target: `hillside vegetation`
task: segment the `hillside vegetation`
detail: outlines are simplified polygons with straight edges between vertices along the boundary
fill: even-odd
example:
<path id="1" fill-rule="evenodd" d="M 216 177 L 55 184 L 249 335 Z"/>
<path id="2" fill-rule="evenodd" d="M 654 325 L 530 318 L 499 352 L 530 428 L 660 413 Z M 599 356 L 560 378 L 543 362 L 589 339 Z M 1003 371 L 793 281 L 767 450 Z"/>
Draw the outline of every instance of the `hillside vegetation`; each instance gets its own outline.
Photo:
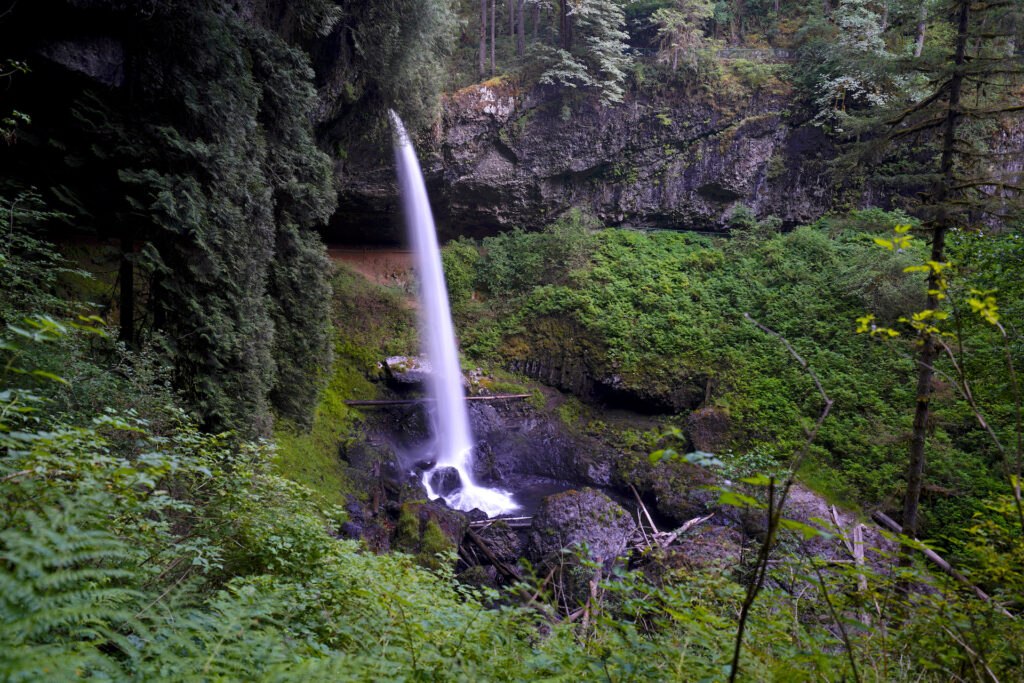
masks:
<path id="1" fill-rule="evenodd" d="M 1024 365 L 1024 190 L 1020 178 L 1024 16 L 1016 0 L 635 0 L 269 0 L 229 3 L 212 0 L 44 0 L 0 6 L 0 155 L 0 681 L 494 681 L 1024 681 L 1024 448 L 1020 372 Z M 645 100 L 645 127 L 691 129 L 672 106 L 708 112 L 692 165 L 744 134 L 755 143 L 786 119 L 810 130 L 798 155 L 766 154 L 754 188 L 821 171 L 820 206 L 784 223 L 715 181 L 692 188 L 714 205 L 717 233 L 612 228 L 592 217 L 572 188 L 628 193 L 640 160 L 678 154 L 654 135 L 644 154 L 598 163 L 602 186 L 571 163 L 536 185 L 558 208 L 532 227 L 453 238 L 443 249 L 448 288 L 472 392 L 526 394 L 513 407 L 479 412 L 491 427 L 519 418 L 538 433 L 531 458 L 569 460 L 564 489 L 541 500 L 527 532 L 555 545 L 536 553 L 507 521 L 476 520 L 506 540 L 501 560 L 469 525 L 479 515 L 432 501 L 399 446 L 429 430 L 418 387 L 397 388 L 382 359 L 418 351 L 413 284 L 386 288 L 330 261 L 321 235 L 353 225 L 375 200 L 396 213 L 390 170 L 371 167 L 390 144 L 384 111 L 399 110 L 422 148 L 444 131 L 441 94 L 488 80 L 524 100 L 540 92 L 546 117 L 567 126 L 585 109 L 598 124 Z M 504 173 L 516 152 L 490 123 L 475 121 L 448 166 L 427 167 L 433 189 L 492 132 L 499 138 L 481 172 Z M 590 531 L 618 524 L 622 552 L 599 558 L 587 542 L 562 541 L 552 512 L 562 501 L 568 524 Z M 412 399 L 408 412 L 363 412 L 351 399 Z M 716 131 L 710 122 L 771 99 L 770 109 Z M 357 195 L 344 189 L 361 163 L 372 177 Z M 810 519 L 796 498 L 837 517 L 835 525 Z M 654 173 L 644 189 L 656 209 L 666 187 Z M 497 220 L 486 181 L 469 188 Z M 507 136 L 530 130 L 519 118 L 502 123 Z M 813 159 L 813 167 L 785 168 L 786 159 Z"/>

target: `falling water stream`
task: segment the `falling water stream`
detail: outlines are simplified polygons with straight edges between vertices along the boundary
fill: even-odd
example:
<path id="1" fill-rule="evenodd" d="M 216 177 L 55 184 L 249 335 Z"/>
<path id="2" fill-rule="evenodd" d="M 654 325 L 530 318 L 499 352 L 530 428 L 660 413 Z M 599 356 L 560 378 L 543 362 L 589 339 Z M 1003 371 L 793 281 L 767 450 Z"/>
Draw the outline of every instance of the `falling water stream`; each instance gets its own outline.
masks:
<path id="1" fill-rule="evenodd" d="M 407 230 L 415 256 L 421 291 L 421 336 L 430 368 L 427 381 L 434 432 L 435 466 L 423 473 L 423 482 L 431 499 L 441 497 L 433 492 L 430 482 L 431 474 L 439 468 L 452 467 L 458 472 L 462 486 L 443 498 L 452 508 L 463 510 L 480 509 L 492 517 L 519 509 L 509 492 L 477 485 L 472 476 L 472 456 L 473 444 L 463 389 L 461 371 L 435 227 L 420 166 L 415 151 L 399 117 L 391 110 L 397 171 Z"/>

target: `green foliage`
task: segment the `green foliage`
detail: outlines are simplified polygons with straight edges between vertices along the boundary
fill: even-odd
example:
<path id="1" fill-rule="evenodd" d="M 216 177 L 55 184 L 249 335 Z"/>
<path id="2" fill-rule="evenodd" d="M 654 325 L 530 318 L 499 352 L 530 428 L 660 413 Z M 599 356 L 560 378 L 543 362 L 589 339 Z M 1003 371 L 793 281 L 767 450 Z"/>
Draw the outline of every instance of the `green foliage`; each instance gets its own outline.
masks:
<path id="1" fill-rule="evenodd" d="M 60 295 L 59 286 L 62 279 L 67 277 L 90 278 L 90 274 L 80 269 L 72 268 L 53 246 L 38 236 L 43 229 L 70 218 L 68 215 L 48 208 L 36 190 L 22 190 L 11 196 L 0 196 L 0 222 L 3 226 L 3 239 L 0 245 L 0 273 L 5 284 L 5 293 L 0 302 L 0 323 L 10 323 L 23 312 L 65 315 L 75 311 L 75 306 Z"/>
<path id="2" fill-rule="evenodd" d="M 337 119 L 362 137 L 368 129 L 385 136 L 386 108 L 394 108 L 401 115 L 409 130 L 427 129 L 436 114 L 443 75 L 441 64 L 451 48 L 456 19 L 449 3 L 443 0 L 401 0 L 385 3 L 344 0 L 341 4 L 344 19 L 327 44 L 345 56 L 339 60 L 339 73 L 331 85 L 331 94 L 341 102 Z"/>
<path id="3" fill-rule="evenodd" d="M 486 309 L 462 325 L 461 338 L 472 340 L 488 335 L 492 345 L 463 347 L 499 359 L 529 358 L 539 353 L 571 354 L 595 376 L 617 376 L 626 390 L 653 397 L 674 396 L 683 388 L 702 398 L 712 377 L 712 402 L 729 413 L 733 431 L 732 455 L 722 460 L 760 452 L 757 444 L 778 441 L 771 453 L 788 455 L 803 438 L 802 418 L 819 411 L 818 398 L 804 375 L 789 362 L 786 350 L 742 320 L 745 311 L 784 336 L 815 369 L 836 405 L 814 445 L 807 471 L 834 497 L 872 505 L 899 497 L 905 434 L 910 419 L 901 408 L 907 401 L 914 364 L 855 337 L 853 320 L 868 309 L 876 311 L 880 325 L 889 325 L 906 312 L 908 302 L 920 301 L 920 286 L 904 268 L 920 262 L 919 246 L 882 259 L 873 240 L 896 217 L 873 210 L 779 235 L 777 221 L 758 221 L 740 206 L 733 214 L 732 238 L 718 242 L 684 233 L 607 230 L 590 236 L 589 261 L 553 269 L 538 264 L 544 253 L 543 233 L 509 233 L 482 241 L 487 253 L 478 269 L 480 290 L 490 295 Z M 997 458 L 967 407 L 948 394 L 937 417 L 934 450 L 930 455 L 929 482 L 939 488 L 966 492 L 966 497 L 929 499 L 924 506 L 928 528 L 939 528 L 970 517 L 978 500 L 997 486 Z M 986 402 L 1003 417 L 1010 406 L 1005 382 L 997 381 L 999 350 L 991 339 L 984 383 L 1002 388 Z M 735 463 L 740 472 L 769 464 L 770 459 Z M 1006 306 L 1020 305 L 1010 296 Z"/>
<path id="4" fill-rule="evenodd" d="M 149 68 L 174 75 L 149 82 L 144 95 L 153 108 L 141 131 L 148 146 L 122 177 L 141 190 L 134 204 L 151 217 L 156 227 L 144 253 L 144 262 L 154 272 L 152 309 L 158 326 L 166 330 L 167 351 L 176 362 L 178 381 L 209 427 L 233 426 L 264 434 L 270 425 L 270 393 L 282 414 L 306 422 L 330 359 L 325 298 L 326 259 L 312 228 L 324 222 L 334 207 L 328 159 L 314 146 L 308 116 L 315 99 L 308 57 L 269 32 L 227 14 L 187 7 L 166 7 L 154 23 Z M 169 117 L 164 104 L 170 99 L 181 103 Z M 167 150 L 163 156 L 153 156 L 151 150 Z"/>
<path id="5" fill-rule="evenodd" d="M 469 304 L 473 296 L 474 287 L 477 277 L 476 269 L 480 256 L 476 246 L 471 240 L 462 238 L 448 242 L 441 250 L 442 264 L 446 282 L 449 301 L 453 314 L 457 315 L 463 312 Z"/>
<path id="6" fill-rule="evenodd" d="M 660 8 L 654 11 L 650 20 L 658 29 L 657 33 L 659 41 L 659 59 L 665 63 L 670 63 L 674 72 L 682 55 L 692 70 L 697 68 L 697 53 L 704 41 L 702 26 L 713 14 L 713 7 L 710 0 L 677 0 L 674 6 Z"/>
<path id="7" fill-rule="evenodd" d="M 625 16 L 620 4 L 614 0 L 585 0 L 574 5 L 571 14 L 572 29 L 574 37 L 571 45 L 563 39 L 561 46 L 557 48 L 541 45 L 535 46 L 535 52 L 544 68 L 539 78 L 539 83 L 560 85 L 569 88 L 593 88 L 604 105 L 621 102 L 625 93 L 624 84 L 629 58 L 626 54 L 626 41 L 629 36 L 624 30 Z"/>
<path id="8" fill-rule="evenodd" d="M 533 287 L 545 284 L 552 285 L 566 283 L 576 270 L 586 267 L 590 258 L 594 243 L 592 232 L 597 225 L 595 220 L 575 208 L 545 228 L 543 232 L 529 233 L 519 229 L 483 240 L 482 245 L 485 255 L 477 266 L 479 282 L 489 291 L 498 294 L 523 292 Z"/>
<path id="9" fill-rule="evenodd" d="M 274 435 L 278 446 L 277 463 L 286 476 L 316 491 L 321 500 L 342 505 L 347 494 L 366 495 L 354 481 L 354 474 L 340 458 L 340 453 L 354 445 L 363 433 L 364 421 L 358 410 L 343 403 L 347 400 L 364 400 L 378 398 L 381 388 L 366 378 L 376 376 L 378 363 L 384 356 L 412 354 L 416 347 L 415 319 L 405 300 L 396 293 L 373 284 L 349 268 L 338 266 L 331 280 L 331 322 L 334 329 L 335 360 L 313 413 L 312 425 L 308 430 L 287 420 L 278 421 Z"/>

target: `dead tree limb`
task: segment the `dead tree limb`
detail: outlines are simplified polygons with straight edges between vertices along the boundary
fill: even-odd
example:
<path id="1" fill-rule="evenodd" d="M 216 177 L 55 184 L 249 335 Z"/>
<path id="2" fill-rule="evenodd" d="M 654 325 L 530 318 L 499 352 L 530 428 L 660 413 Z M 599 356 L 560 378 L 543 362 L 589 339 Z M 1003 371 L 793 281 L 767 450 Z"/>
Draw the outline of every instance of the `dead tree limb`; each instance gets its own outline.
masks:
<path id="1" fill-rule="evenodd" d="M 922 545 L 914 547 L 937 566 L 945 573 L 959 582 L 973 592 L 980 600 L 992 602 L 1005 617 L 1015 618 L 1009 612 L 999 605 L 986 593 L 968 580 L 964 575 L 959 572 L 948 562 L 932 550 Z M 898 534 L 902 533 L 902 527 L 882 512 L 877 511 L 871 514 L 874 520 L 891 531 Z"/>
<path id="2" fill-rule="evenodd" d="M 483 539 L 474 531 L 470 528 L 467 528 L 466 534 L 473 542 L 484 554 L 485 556 L 499 572 L 508 578 L 515 580 L 519 579 L 519 575 L 510 568 L 496 556 Z"/>

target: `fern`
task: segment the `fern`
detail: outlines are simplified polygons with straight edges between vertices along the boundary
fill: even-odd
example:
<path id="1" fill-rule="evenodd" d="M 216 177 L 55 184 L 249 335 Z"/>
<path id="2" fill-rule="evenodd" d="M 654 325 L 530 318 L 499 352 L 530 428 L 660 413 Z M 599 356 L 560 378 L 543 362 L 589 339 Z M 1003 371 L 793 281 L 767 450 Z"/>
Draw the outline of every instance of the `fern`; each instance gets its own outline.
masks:
<path id="1" fill-rule="evenodd" d="M 32 680 L 61 680 L 97 672 L 116 675 L 120 667 L 105 651 L 131 652 L 132 645 L 119 629 L 132 621 L 133 609 L 139 604 L 141 593 L 122 587 L 133 574 L 122 566 L 131 554 L 125 543 L 102 529 L 88 528 L 98 522 L 83 509 L 69 505 L 62 508 L 48 508 L 42 516 L 28 510 L 23 516 L 24 526 L 9 528 L 0 533 L 0 640 L 5 646 L 0 649 L 0 679 L 7 681 Z"/>

